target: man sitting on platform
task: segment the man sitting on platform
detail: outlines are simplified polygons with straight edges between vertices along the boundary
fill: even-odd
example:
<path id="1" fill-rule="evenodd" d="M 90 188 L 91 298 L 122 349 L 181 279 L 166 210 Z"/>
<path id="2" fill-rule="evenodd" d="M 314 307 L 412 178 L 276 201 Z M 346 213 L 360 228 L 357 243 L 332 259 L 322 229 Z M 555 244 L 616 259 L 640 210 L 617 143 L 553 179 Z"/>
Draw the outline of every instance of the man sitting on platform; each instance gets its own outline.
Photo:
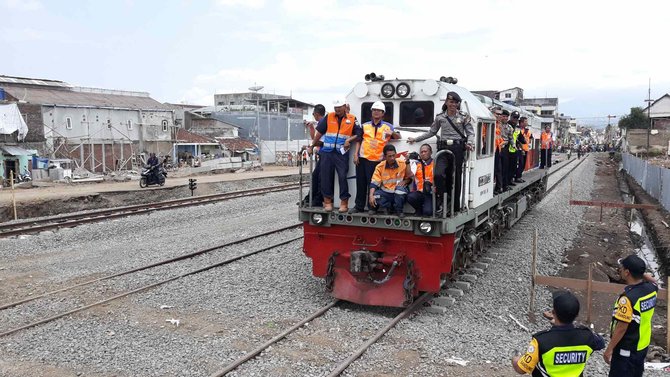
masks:
<path id="1" fill-rule="evenodd" d="M 396 160 L 396 148 L 392 145 L 388 144 L 383 148 L 384 161 L 380 162 L 376 167 L 370 184 L 369 199 L 370 214 L 376 214 L 380 206 L 383 214 L 387 214 L 393 211 L 400 217 L 404 217 L 403 207 L 407 199 L 408 189 L 407 185 L 412 181 L 413 175 L 409 166 L 402 160 Z"/>

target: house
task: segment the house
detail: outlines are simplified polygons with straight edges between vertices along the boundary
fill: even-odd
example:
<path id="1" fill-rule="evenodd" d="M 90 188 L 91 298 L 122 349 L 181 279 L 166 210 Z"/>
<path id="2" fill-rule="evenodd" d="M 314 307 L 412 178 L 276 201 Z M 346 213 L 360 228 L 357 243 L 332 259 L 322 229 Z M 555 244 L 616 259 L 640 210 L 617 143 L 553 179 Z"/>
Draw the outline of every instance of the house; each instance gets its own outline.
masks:
<path id="1" fill-rule="evenodd" d="M 104 172 L 112 170 L 127 169 L 140 162 L 144 155 L 153 152 L 159 155 L 170 154 L 176 131 L 173 109 L 151 98 L 148 93 L 94 88 L 76 87 L 62 81 L 5 76 L 0 76 L 0 87 L 3 93 L 4 103 L 16 103 L 28 126 L 28 132 L 25 139 L 25 149 L 35 149 L 41 156 L 72 159 L 78 167 L 83 167 L 93 172 Z"/>

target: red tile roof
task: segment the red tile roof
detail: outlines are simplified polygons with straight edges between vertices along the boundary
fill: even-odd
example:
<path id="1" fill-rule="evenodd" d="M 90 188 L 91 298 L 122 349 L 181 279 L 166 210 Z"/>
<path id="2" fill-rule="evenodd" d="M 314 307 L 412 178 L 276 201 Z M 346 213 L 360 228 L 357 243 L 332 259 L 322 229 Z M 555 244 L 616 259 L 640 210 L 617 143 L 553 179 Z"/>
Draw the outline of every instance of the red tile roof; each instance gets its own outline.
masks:
<path id="1" fill-rule="evenodd" d="M 250 141 L 244 139 L 236 138 L 230 139 L 218 139 L 219 143 L 227 149 L 232 151 L 241 152 L 245 151 L 247 149 L 255 149 L 256 145 Z"/>
<path id="2" fill-rule="evenodd" d="M 183 143 L 204 144 L 217 143 L 217 140 L 213 139 L 197 134 L 188 131 L 182 128 L 178 128 L 176 137 L 178 142 Z"/>

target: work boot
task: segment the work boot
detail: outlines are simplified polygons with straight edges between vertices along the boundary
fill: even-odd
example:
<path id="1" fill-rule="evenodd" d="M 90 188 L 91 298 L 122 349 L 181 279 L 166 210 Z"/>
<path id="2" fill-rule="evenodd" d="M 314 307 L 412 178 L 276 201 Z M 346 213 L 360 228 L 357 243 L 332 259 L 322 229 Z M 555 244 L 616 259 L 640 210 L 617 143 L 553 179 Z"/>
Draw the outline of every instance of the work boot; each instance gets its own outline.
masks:
<path id="1" fill-rule="evenodd" d="M 349 210 L 349 214 L 353 214 L 365 212 L 363 211 L 365 210 L 361 209 L 355 207 Z"/>
<path id="2" fill-rule="evenodd" d="M 330 212 L 334 211 L 333 210 L 333 203 L 332 198 L 328 198 L 324 197 L 323 207 L 325 211 Z"/>
<path id="3" fill-rule="evenodd" d="M 341 199 L 341 201 L 340 206 L 338 211 L 341 213 L 347 213 L 348 211 L 348 198 L 346 199 Z"/>

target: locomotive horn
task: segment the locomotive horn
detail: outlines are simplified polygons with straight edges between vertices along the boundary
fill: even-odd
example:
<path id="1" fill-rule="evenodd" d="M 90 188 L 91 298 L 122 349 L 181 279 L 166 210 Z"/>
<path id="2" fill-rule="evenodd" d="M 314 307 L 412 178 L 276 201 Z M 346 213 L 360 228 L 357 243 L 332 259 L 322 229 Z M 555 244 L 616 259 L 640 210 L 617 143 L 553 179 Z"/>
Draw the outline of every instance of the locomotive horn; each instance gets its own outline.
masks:
<path id="1" fill-rule="evenodd" d="M 370 74 L 366 74 L 365 77 L 365 81 L 370 81 L 371 79 Z"/>
<path id="2" fill-rule="evenodd" d="M 443 82 L 447 82 L 447 78 L 445 76 L 441 76 L 439 80 L 439 81 Z"/>
<path id="3" fill-rule="evenodd" d="M 375 73 L 373 72 L 369 74 L 370 78 L 370 80 L 374 81 L 376 78 L 377 77 Z"/>

